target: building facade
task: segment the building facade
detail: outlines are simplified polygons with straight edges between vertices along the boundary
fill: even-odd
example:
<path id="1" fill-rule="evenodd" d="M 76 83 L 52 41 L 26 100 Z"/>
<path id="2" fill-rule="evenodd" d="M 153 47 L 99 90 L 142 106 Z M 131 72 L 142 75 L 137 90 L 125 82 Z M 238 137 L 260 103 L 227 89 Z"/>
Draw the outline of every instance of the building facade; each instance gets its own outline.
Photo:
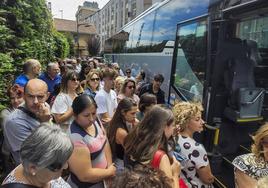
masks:
<path id="1" fill-rule="evenodd" d="M 101 44 L 101 51 L 103 51 L 104 47 L 105 40 L 109 38 L 119 31 L 123 26 L 135 18 L 154 4 L 155 3 L 163 1 L 161 0 L 111 0 L 101 9 L 100 9 L 93 14 L 89 16 L 85 19 L 86 22 L 94 25 L 99 36 L 99 37 Z"/>
<path id="2" fill-rule="evenodd" d="M 81 56 L 81 57 L 90 55 L 90 52 L 88 48 L 89 42 L 91 41 L 92 37 L 96 37 L 97 36 L 95 28 L 93 25 L 77 25 L 77 21 L 62 19 L 54 18 L 54 23 L 56 30 L 63 33 L 67 33 L 71 35 L 73 39 L 75 46 L 74 46 L 76 54 L 76 56 Z"/>

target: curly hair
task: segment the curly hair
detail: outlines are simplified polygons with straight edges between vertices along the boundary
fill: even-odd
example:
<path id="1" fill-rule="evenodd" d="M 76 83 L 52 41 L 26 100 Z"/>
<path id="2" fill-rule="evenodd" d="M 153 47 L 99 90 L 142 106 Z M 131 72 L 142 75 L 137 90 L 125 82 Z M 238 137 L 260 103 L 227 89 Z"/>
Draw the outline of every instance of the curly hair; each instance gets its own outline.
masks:
<path id="1" fill-rule="evenodd" d="M 203 111 L 202 105 L 199 103 L 184 102 L 180 102 L 174 106 L 172 110 L 174 115 L 176 125 L 180 125 L 180 129 L 181 131 L 185 130 L 185 129 L 187 125 L 194 116 L 195 118 L 195 116 Z"/>
<path id="2" fill-rule="evenodd" d="M 147 165 L 138 165 L 132 170 L 125 170 L 121 173 L 115 177 L 112 185 L 111 188 L 153 188 L 151 187 L 158 188 L 171 188 L 172 186 L 172 180 L 169 178 L 160 170 L 155 169 Z"/>
<path id="3" fill-rule="evenodd" d="M 258 157 L 264 157 L 264 155 L 262 151 L 263 151 L 263 147 L 261 143 L 264 137 L 268 137 L 268 122 L 265 123 L 265 124 L 260 127 L 252 138 L 254 142 L 251 147 L 252 153 L 253 153 Z"/>

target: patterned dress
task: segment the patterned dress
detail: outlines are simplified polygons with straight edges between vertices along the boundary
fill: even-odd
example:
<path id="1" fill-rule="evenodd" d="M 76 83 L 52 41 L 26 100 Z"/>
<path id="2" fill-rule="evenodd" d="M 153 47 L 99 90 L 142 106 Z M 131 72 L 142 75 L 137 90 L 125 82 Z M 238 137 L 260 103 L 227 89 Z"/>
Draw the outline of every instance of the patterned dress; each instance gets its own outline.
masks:
<path id="1" fill-rule="evenodd" d="M 238 169 L 246 174 L 252 178 L 258 180 L 264 177 L 268 176 L 268 162 L 265 161 L 263 157 L 261 157 L 257 158 L 255 154 L 251 153 L 247 154 L 246 154 L 236 157 L 232 163 L 236 169 Z"/>
<path id="2" fill-rule="evenodd" d="M 51 188 L 71 188 L 71 186 L 67 183 L 60 177 L 58 179 L 52 180 L 50 182 Z M 25 182 L 17 180 L 14 174 L 17 168 L 15 168 L 5 179 L 3 182 L 3 186 L 5 184 L 13 183 L 17 183 L 26 184 Z"/>
<path id="3" fill-rule="evenodd" d="M 181 175 L 185 182 L 187 182 L 189 188 L 191 187 L 194 188 L 211 188 L 214 186 L 212 185 L 208 185 L 203 183 L 199 178 L 197 173 L 197 169 L 199 169 L 202 167 L 208 166 L 209 165 L 209 161 L 207 155 L 207 154 L 202 144 L 197 143 L 195 140 L 189 137 L 186 137 L 179 135 L 178 143 L 181 149 L 181 153 L 186 159 L 181 164 L 182 166 Z"/>

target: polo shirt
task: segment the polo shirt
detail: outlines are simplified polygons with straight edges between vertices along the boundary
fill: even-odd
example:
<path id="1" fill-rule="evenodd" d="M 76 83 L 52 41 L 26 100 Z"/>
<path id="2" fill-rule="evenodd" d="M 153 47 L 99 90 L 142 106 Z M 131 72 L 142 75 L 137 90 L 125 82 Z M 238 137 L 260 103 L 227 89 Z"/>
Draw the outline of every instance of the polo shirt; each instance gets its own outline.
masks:
<path id="1" fill-rule="evenodd" d="M 21 147 L 22 143 L 34 130 L 40 126 L 40 124 L 39 120 L 19 109 L 15 109 L 10 115 L 7 119 L 5 124 L 4 131 L 4 135 L 7 140 L 7 143 L 10 149 L 11 149 L 11 153 L 16 163 L 16 164 L 20 164 L 20 156 L 19 151 Z"/>
<path id="2" fill-rule="evenodd" d="M 52 94 L 54 92 L 54 88 L 56 84 L 57 85 L 61 83 L 61 81 L 62 77 L 58 74 L 54 79 L 51 79 L 45 71 L 44 73 L 42 73 L 39 77 L 39 79 L 43 80 L 45 83 L 46 81 L 46 83 L 48 87 L 48 92 L 50 92 Z"/>
<path id="3" fill-rule="evenodd" d="M 29 80 L 29 78 L 24 74 L 22 74 L 18 76 L 15 80 L 14 84 L 18 84 L 19 86 L 24 87 Z"/>

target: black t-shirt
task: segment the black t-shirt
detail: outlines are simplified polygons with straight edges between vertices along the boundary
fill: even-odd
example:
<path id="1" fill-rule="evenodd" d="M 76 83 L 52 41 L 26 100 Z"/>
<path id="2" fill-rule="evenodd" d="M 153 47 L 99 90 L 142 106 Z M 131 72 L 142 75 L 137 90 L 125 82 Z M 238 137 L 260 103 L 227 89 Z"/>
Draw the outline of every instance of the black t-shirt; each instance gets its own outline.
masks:
<path id="1" fill-rule="evenodd" d="M 153 90 L 153 84 L 147 84 L 143 86 L 140 91 L 139 96 L 140 98 L 144 93 L 148 93 L 153 94 L 157 97 L 157 104 L 165 104 L 165 95 L 164 90 L 163 92 L 160 88 L 157 93 L 154 93 Z"/>

